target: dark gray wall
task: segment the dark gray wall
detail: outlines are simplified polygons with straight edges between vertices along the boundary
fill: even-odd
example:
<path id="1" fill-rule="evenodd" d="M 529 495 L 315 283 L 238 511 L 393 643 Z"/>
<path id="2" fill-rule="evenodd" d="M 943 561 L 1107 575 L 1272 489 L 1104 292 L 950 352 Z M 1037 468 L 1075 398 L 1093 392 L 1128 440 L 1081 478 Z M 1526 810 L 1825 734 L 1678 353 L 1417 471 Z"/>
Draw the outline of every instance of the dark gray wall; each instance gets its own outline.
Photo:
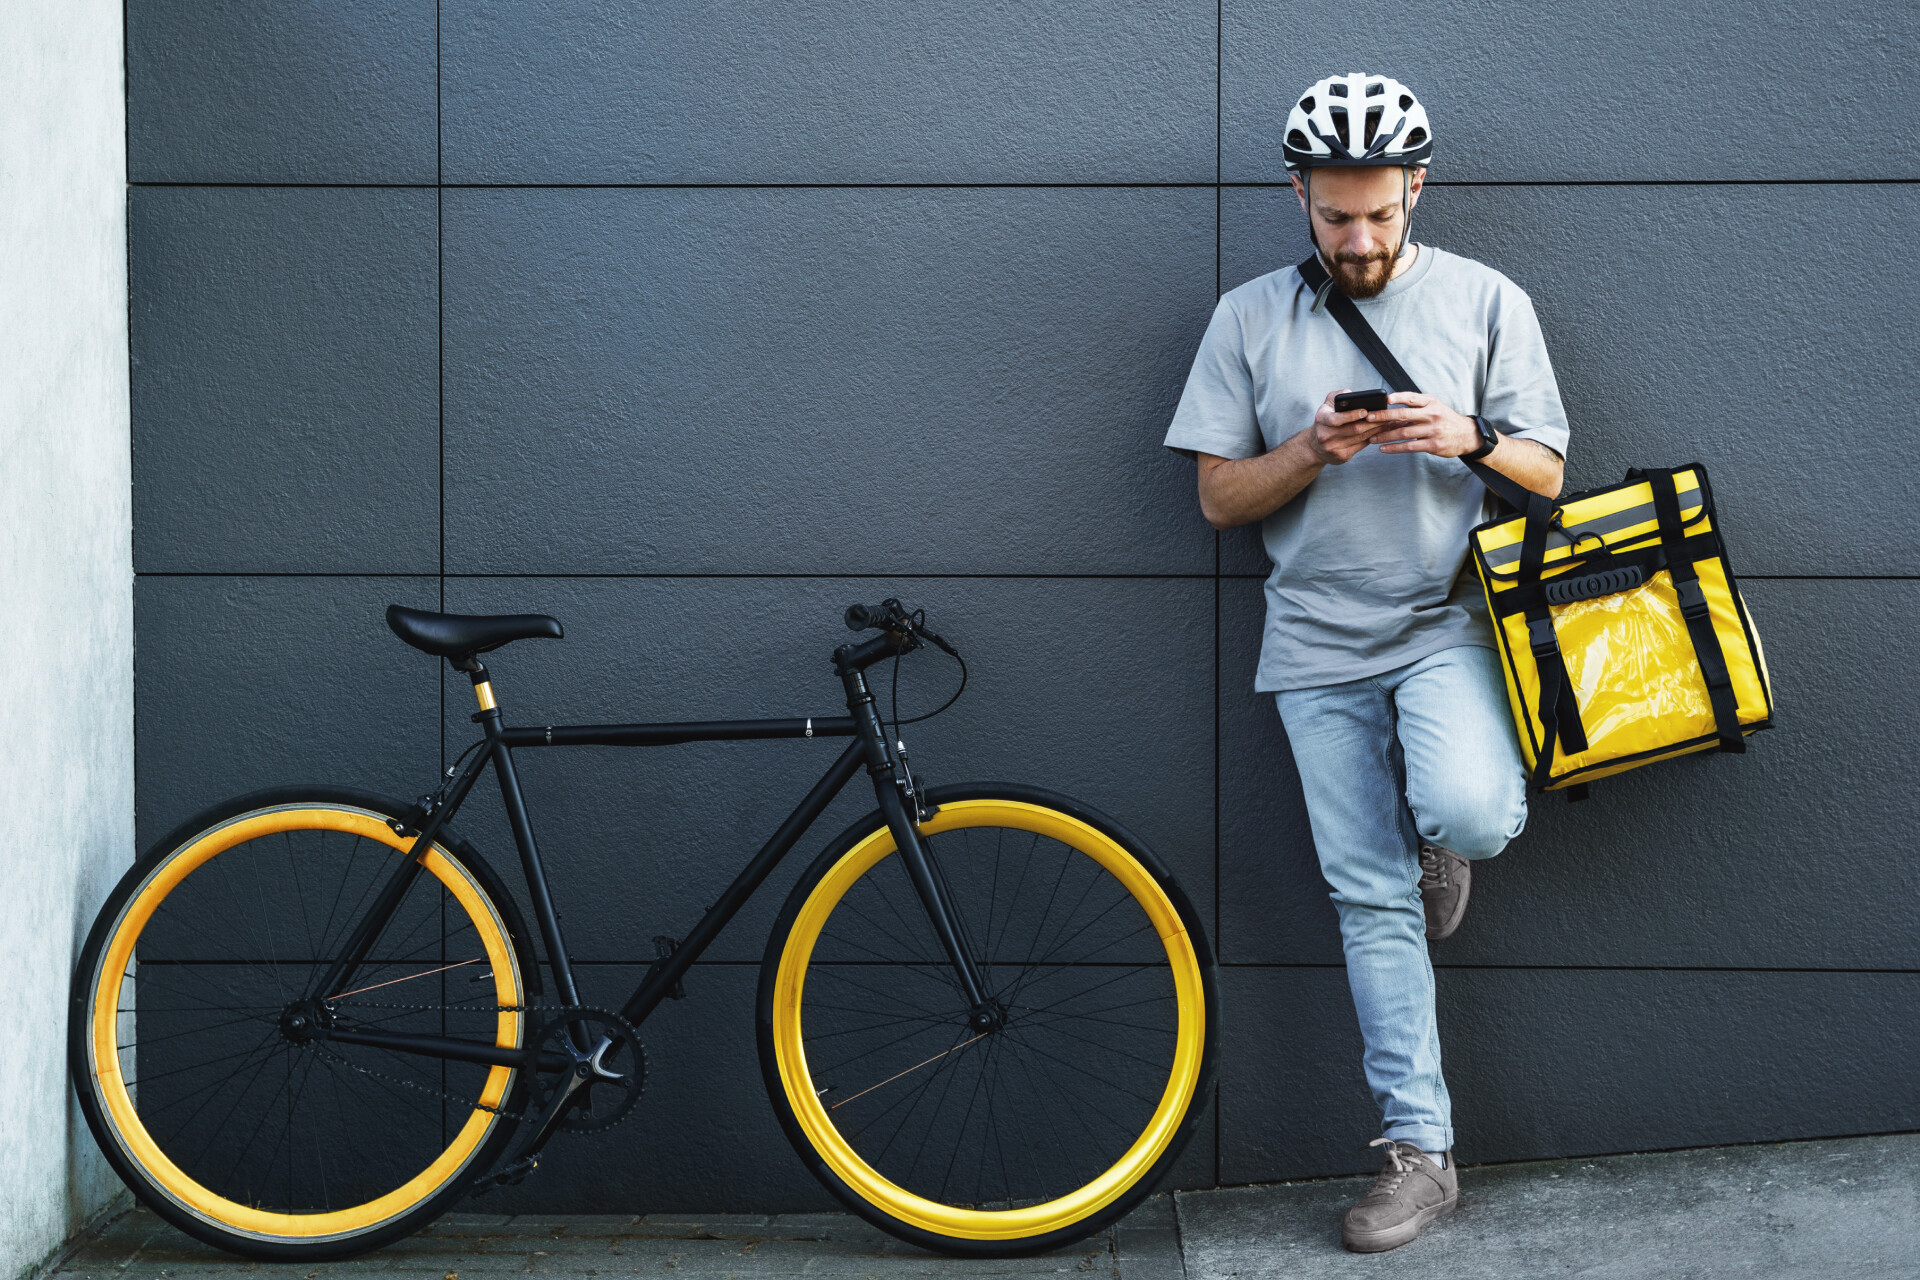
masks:
<path id="1" fill-rule="evenodd" d="M 140 828 L 144 842 L 222 794 L 282 780 L 333 779 L 408 798 L 469 734 L 465 689 L 385 633 L 383 605 L 554 612 L 569 639 L 515 647 L 492 665 L 509 715 L 533 721 L 830 712 L 840 606 L 894 592 L 921 604 L 975 663 L 968 699 L 913 742 L 935 780 L 1012 777 L 1073 791 L 1132 825 L 1174 865 L 1215 925 L 1226 1023 L 1220 1100 L 1179 1174 L 1186 1186 L 1359 1170 L 1374 1128 L 1335 931 L 1277 716 L 1252 690 L 1262 557 L 1250 532 L 1215 538 L 1194 509 L 1191 469 L 1157 445 L 1217 291 L 1299 258 L 1305 245 L 1276 151 L 1289 94 L 1329 70 L 1390 69 L 1428 100 L 1442 145 L 1418 235 L 1497 265 L 1536 298 L 1574 423 L 1573 484 L 1611 482 L 1629 465 L 1707 460 L 1778 687 L 1781 726 L 1740 760 L 1695 757 L 1602 784 L 1587 806 L 1543 802 L 1527 834 L 1479 875 L 1467 930 L 1435 951 L 1462 1158 L 1475 1161 L 1920 1128 L 1920 945 L 1909 782 L 1920 770 L 1913 436 L 1920 134 L 1893 126 L 1920 106 L 1911 9 L 1849 2 L 1788 15 L 1720 2 L 1678 17 L 1670 6 L 1164 3 L 638 6 L 591 0 L 348 0 L 328 6 L 135 0 L 128 4 Z M 591 992 L 615 1000 L 658 932 L 680 930 L 824 763 L 826 748 L 774 744 L 529 760 L 524 771 Z M 791 866 L 647 1029 L 656 1081 L 638 1118 L 552 1163 L 502 1204 L 553 1209 L 799 1208 L 826 1204 L 773 1126 L 753 1063 L 749 1000 L 763 932 Z M 479 800 L 462 825 L 510 862 L 496 803 Z M 945 674 L 927 663 L 909 696 L 934 697 Z"/>

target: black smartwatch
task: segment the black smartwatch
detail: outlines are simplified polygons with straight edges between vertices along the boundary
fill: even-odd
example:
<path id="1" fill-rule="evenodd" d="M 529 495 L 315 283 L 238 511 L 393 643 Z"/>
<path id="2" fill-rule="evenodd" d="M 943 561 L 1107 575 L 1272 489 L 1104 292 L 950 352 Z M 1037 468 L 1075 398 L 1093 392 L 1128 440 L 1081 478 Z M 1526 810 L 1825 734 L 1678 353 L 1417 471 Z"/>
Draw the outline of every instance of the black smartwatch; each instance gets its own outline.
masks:
<path id="1" fill-rule="evenodd" d="M 1493 427 L 1482 418 L 1476 416 L 1471 419 L 1476 426 L 1480 435 L 1481 443 L 1477 448 L 1459 456 L 1465 461 L 1476 461 L 1489 455 L 1499 443 L 1501 436 Z"/>

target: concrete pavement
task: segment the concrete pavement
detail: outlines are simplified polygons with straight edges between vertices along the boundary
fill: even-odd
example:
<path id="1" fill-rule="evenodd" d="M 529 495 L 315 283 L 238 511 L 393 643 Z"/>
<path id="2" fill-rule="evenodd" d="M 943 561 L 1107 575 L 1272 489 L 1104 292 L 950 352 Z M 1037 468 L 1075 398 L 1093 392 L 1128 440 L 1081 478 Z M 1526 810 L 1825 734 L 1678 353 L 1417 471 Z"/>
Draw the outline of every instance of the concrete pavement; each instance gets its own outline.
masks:
<path id="1" fill-rule="evenodd" d="M 1186 1276 L 1243 1280 L 1335 1280 L 1392 1275 L 1395 1280 L 1500 1280 L 1554 1276 L 1662 1280 L 1887 1280 L 1920 1278 L 1920 1134 L 1463 1168 L 1460 1208 L 1413 1243 L 1386 1255 L 1354 1255 L 1342 1250 L 1336 1233 L 1340 1215 L 1369 1185 L 1366 1179 L 1344 1179 L 1184 1194 L 1176 1197 Z"/>
<path id="2" fill-rule="evenodd" d="M 251 1263 L 199 1245 L 140 1210 L 125 1215 L 82 1244 L 57 1272 L 62 1278 L 236 1280 L 242 1275 L 291 1280 L 380 1272 L 447 1280 L 472 1280 L 504 1273 L 613 1276 L 866 1278 L 893 1277 L 1105 1276 L 1133 1280 L 1328 1280 L 1391 1275 L 1397 1280 L 1566 1276 L 1677 1280 L 1736 1277 L 1776 1280 L 1912 1280 L 1920 1275 L 1920 1134 L 1463 1168 L 1461 1208 L 1413 1244 L 1383 1256 L 1345 1254 L 1338 1242 L 1339 1215 L 1365 1190 L 1368 1180 L 1347 1178 L 1157 1196 L 1113 1231 L 1046 1257 L 982 1263 L 942 1258 L 908 1247 L 846 1215 L 448 1216 L 428 1230 L 368 1257 L 332 1264 L 278 1265 Z"/>

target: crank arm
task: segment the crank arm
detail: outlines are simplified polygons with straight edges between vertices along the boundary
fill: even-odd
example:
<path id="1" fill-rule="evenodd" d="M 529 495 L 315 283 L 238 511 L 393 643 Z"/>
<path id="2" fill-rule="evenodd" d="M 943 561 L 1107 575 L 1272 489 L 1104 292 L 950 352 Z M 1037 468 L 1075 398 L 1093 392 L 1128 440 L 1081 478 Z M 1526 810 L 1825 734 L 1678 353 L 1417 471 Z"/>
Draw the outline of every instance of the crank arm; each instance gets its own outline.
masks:
<path id="1" fill-rule="evenodd" d="M 592 1081 L 594 1077 L 619 1078 L 599 1068 L 599 1058 L 610 1042 L 603 1040 L 590 1057 L 563 1062 L 567 1082 L 556 1093 L 535 1123 L 534 1133 L 522 1146 L 516 1157 L 498 1170 L 482 1176 L 472 1185 L 472 1194 L 479 1194 L 496 1186 L 519 1181 L 538 1166 L 540 1154 L 556 1130 L 561 1116 L 575 1093 Z M 548 1054 L 541 1059 L 558 1058 L 562 1055 Z"/>

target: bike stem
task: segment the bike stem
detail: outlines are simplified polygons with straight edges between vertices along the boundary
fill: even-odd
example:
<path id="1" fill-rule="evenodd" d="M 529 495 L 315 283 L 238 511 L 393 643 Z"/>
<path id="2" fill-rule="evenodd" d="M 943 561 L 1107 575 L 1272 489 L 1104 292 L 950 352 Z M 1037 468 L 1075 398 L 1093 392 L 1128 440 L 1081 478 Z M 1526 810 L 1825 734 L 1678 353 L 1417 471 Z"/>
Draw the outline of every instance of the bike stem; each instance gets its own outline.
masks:
<path id="1" fill-rule="evenodd" d="M 857 645 L 845 645 L 835 652 L 835 664 L 847 691 L 847 701 L 875 788 L 879 808 L 895 840 L 896 847 L 938 939 L 953 966 L 960 988 L 970 1007 L 969 1026 L 982 1034 L 998 1027 L 1002 1013 L 991 1001 L 941 874 L 920 839 L 913 815 L 908 812 L 897 783 L 901 768 L 864 675 L 864 667 L 900 651 L 910 638 L 889 633 Z"/>

